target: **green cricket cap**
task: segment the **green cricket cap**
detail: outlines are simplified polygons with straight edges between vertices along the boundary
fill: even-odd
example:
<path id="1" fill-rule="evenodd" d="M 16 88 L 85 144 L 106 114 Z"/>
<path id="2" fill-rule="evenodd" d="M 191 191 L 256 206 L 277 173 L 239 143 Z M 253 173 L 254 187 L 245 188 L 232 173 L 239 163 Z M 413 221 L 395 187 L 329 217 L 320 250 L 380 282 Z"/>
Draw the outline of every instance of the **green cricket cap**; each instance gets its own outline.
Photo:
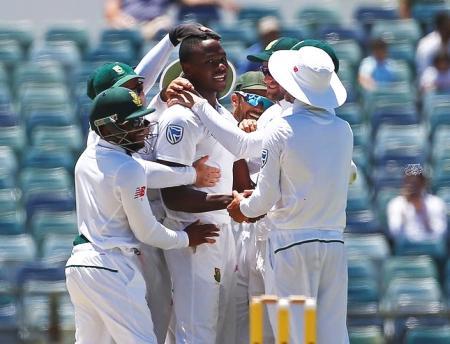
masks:
<path id="1" fill-rule="evenodd" d="M 288 37 L 281 37 L 269 43 L 262 52 L 252 55 L 247 55 L 247 59 L 253 62 L 267 62 L 272 54 L 276 51 L 281 50 L 289 50 L 300 41 L 294 38 Z"/>
<path id="2" fill-rule="evenodd" d="M 94 100 L 89 119 L 91 128 L 94 130 L 99 126 L 109 123 L 121 123 L 134 118 L 142 117 L 155 111 L 155 109 L 149 108 L 145 108 L 139 95 L 135 92 L 127 88 L 121 87 L 114 87 L 106 90 L 97 95 Z"/>
<path id="3" fill-rule="evenodd" d="M 267 90 L 267 87 L 264 82 L 264 76 L 262 72 L 256 71 L 251 71 L 243 74 L 239 77 L 236 83 L 234 91 L 244 91 L 244 92 L 248 90 Z"/>
<path id="4" fill-rule="evenodd" d="M 339 60 L 336 55 L 335 51 L 332 47 L 331 45 L 324 41 L 312 39 L 308 39 L 300 42 L 292 47 L 291 50 L 298 50 L 303 47 L 308 46 L 312 46 L 320 49 L 326 52 L 331 58 L 335 67 L 335 72 L 337 73 L 339 69 Z"/>
<path id="5" fill-rule="evenodd" d="M 121 86 L 130 80 L 137 78 L 143 79 L 144 77 L 136 74 L 132 67 L 124 63 L 119 62 L 107 63 L 97 68 L 93 73 L 88 80 L 87 85 L 87 94 L 92 100 L 101 92 L 111 87 Z"/>

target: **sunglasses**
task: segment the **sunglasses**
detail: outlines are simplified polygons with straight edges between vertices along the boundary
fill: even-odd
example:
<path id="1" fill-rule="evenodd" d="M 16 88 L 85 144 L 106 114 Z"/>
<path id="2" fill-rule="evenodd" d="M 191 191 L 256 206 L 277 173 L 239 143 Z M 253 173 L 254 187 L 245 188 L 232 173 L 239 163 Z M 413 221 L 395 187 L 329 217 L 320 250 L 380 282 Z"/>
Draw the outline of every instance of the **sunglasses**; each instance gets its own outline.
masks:
<path id="1" fill-rule="evenodd" d="M 268 67 L 266 66 L 260 66 L 260 70 L 263 74 L 265 76 L 271 76 L 271 74 Z"/>
<path id="2" fill-rule="evenodd" d="M 138 95 L 142 93 L 143 91 L 143 83 L 142 81 L 138 81 L 136 86 L 133 88 L 130 89 L 132 90 L 138 94 Z"/>
<path id="3" fill-rule="evenodd" d="M 267 109 L 274 104 L 271 100 L 263 96 L 257 95 L 258 94 L 246 93 L 241 91 L 237 91 L 236 93 L 242 96 L 245 102 L 252 106 L 256 107 L 261 105 L 265 111 Z"/>

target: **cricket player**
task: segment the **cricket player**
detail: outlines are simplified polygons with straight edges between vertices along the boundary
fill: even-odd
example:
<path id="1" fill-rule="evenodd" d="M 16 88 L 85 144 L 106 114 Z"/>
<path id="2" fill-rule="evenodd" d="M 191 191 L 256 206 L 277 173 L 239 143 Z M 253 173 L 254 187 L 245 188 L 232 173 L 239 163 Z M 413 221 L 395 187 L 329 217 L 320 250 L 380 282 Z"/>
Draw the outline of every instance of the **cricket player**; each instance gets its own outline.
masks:
<path id="1" fill-rule="evenodd" d="M 269 135 L 263 140 L 262 165 L 258 183 L 252 195 L 248 199 L 235 192 L 235 199 L 228 208 L 231 216 L 238 222 L 266 214 L 274 225 L 268 236 L 265 283 L 266 291 L 282 297 L 293 295 L 303 295 L 317 299 L 317 331 L 319 344 L 345 344 L 349 342 L 346 325 L 347 297 L 347 262 L 344 245 L 345 212 L 353 145 L 353 136 L 349 124 L 336 116 L 331 110 L 343 104 L 346 98 L 346 91 L 335 72 L 333 62 L 329 55 L 319 48 L 306 46 L 297 51 L 277 51 L 269 59 L 269 71 L 285 90 L 295 98 L 292 114 L 276 120 Z M 303 343 L 303 334 L 295 330 L 291 334 L 290 343 Z M 276 315 L 270 309 L 272 325 Z"/>
<path id="2" fill-rule="evenodd" d="M 204 37 L 205 33 L 218 38 L 221 37 L 211 30 L 197 23 L 189 23 L 176 26 L 154 47 L 147 53 L 134 70 L 128 65 L 118 62 L 104 64 L 95 70 L 89 79 L 87 85 L 87 94 L 92 100 L 98 94 L 108 88 L 120 86 L 134 90 L 139 96 L 144 104 L 146 104 L 146 95 L 151 89 L 173 50 L 184 38 L 192 36 Z M 139 152 L 139 156 L 143 159 L 138 159 L 145 169 L 147 178 L 147 194 L 153 214 L 159 222 L 163 221 L 165 213 L 161 203 L 157 189 L 165 187 L 194 184 L 199 187 L 213 185 L 220 176 L 219 170 L 205 164 L 207 157 L 202 157 L 191 166 L 181 167 L 171 167 L 156 163 L 150 160 L 155 160 L 153 149 L 154 141 L 157 134 L 157 119 L 167 106 L 165 97 L 166 91 L 170 92 L 172 87 L 180 89 L 191 87 L 190 83 L 181 79 L 181 81 L 174 80 L 167 90 L 163 90 L 152 99 L 150 107 L 158 110 L 145 117 L 150 123 L 149 129 L 150 133 L 146 141 L 146 145 Z M 147 286 L 147 299 L 152 315 L 155 333 L 159 344 L 164 343 L 171 314 L 172 295 L 170 277 L 162 251 L 158 248 L 142 244 L 140 248 L 141 254 L 139 258 L 143 261 L 143 273 Z M 88 137 L 88 145 L 97 142 L 99 138 L 95 131 L 91 130 Z"/>
<path id="3" fill-rule="evenodd" d="M 152 213 L 146 197 L 146 176 L 143 166 L 130 154 L 142 148 L 148 132 L 147 124 L 143 118 L 154 110 L 146 109 L 138 95 L 134 91 L 121 87 L 115 87 L 100 93 L 95 99 L 90 115 L 90 125 L 100 137 L 98 142 L 87 147 L 80 157 L 75 168 L 75 184 L 79 235 L 74 242 L 74 249 L 66 265 L 66 283 L 75 310 L 76 332 L 76 343 L 109 343 L 113 340 L 117 343 L 157 343 L 153 328 L 152 316 L 145 300 L 146 289 L 140 266 L 138 246 L 140 242 L 166 249 L 174 249 L 214 242 L 218 229 L 213 225 L 193 223 L 185 227 L 185 231 L 174 232 L 157 222 Z"/>
<path id="4" fill-rule="evenodd" d="M 214 187 L 202 188 L 184 186 L 162 189 L 161 192 L 167 214 L 164 224 L 173 230 L 180 230 L 197 218 L 203 223 L 213 223 L 220 228 L 220 236 L 215 245 L 202 246 L 196 249 L 168 250 L 165 254 L 173 283 L 176 343 L 217 344 L 234 343 L 234 297 L 236 257 L 234 240 L 230 224 L 230 219 L 225 209 L 230 201 L 233 179 L 232 170 L 233 162 L 239 159 L 217 142 L 191 110 L 179 105 L 174 105 L 164 112 L 159 124 L 161 132 L 156 145 L 156 154 L 159 162 L 174 166 L 189 166 L 196 158 L 208 154 L 210 165 L 213 161 L 221 171 L 221 179 Z M 192 37 L 184 40 L 181 44 L 179 53 L 180 61 L 184 75 L 220 115 L 220 120 L 228 121 L 237 126 L 237 122 L 229 112 L 218 103 L 217 94 L 225 89 L 228 70 L 228 64 L 225 52 L 219 41 L 213 37 L 205 39 Z"/>

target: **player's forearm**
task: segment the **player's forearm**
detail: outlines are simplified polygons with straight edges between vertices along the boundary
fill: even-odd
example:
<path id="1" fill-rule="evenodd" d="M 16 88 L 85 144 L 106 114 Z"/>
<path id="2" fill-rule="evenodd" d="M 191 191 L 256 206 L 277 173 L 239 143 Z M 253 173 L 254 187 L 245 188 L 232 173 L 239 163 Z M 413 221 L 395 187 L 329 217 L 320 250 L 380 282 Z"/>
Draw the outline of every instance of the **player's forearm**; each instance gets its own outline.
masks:
<path id="1" fill-rule="evenodd" d="M 196 180 L 196 173 L 194 167 L 184 166 L 168 166 L 154 162 L 150 161 L 140 160 L 139 162 L 143 165 L 145 170 L 147 181 L 147 188 L 157 189 L 176 186 L 181 185 L 187 185 L 194 184 Z"/>
<path id="2" fill-rule="evenodd" d="M 158 76 L 167 62 L 174 47 L 172 43 L 169 38 L 169 35 L 166 35 L 163 39 L 146 54 L 135 69 L 136 73 L 145 77 L 144 82 L 144 93 L 147 93 L 152 87 L 157 79 Z"/>
<path id="3" fill-rule="evenodd" d="M 246 133 L 229 121 L 224 119 L 207 101 L 197 103 L 192 107 L 192 111 L 201 119 L 203 123 L 217 140 L 230 152 L 237 157 L 244 158 L 251 158 L 260 156 L 264 132 L 262 131 L 257 131 L 250 133 Z"/>
<path id="4" fill-rule="evenodd" d="M 225 209 L 232 200 L 233 199 L 232 195 L 220 194 L 210 194 L 197 190 L 182 186 L 177 187 L 165 188 L 161 190 L 162 198 L 166 206 L 170 209 L 176 211 L 180 211 L 192 213 L 198 213 Z"/>

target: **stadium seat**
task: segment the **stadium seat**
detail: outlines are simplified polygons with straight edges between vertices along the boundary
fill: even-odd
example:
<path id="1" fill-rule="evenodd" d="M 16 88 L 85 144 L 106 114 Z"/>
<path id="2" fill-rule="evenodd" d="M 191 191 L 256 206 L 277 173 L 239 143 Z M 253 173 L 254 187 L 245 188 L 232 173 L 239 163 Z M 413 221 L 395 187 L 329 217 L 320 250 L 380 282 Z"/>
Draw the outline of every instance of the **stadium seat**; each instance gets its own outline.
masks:
<path id="1" fill-rule="evenodd" d="M 45 33 L 45 40 L 48 42 L 60 41 L 65 42 L 73 42 L 83 56 L 89 48 L 89 35 L 86 29 L 79 25 L 60 25 L 56 26 L 49 27 Z"/>
<path id="2" fill-rule="evenodd" d="M 349 327 L 349 338 L 351 344 L 382 344 L 386 343 L 382 332 L 380 328 L 376 326 L 366 326 L 364 327 Z"/>
<path id="3" fill-rule="evenodd" d="M 394 278 L 431 278 L 438 279 L 438 271 L 435 262 L 428 256 L 410 256 L 406 257 L 402 256 L 393 256 L 384 262 L 383 267 L 383 286 L 387 287 Z"/>
<path id="4" fill-rule="evenodd" d="M 362 52 L 358 42 L 357 41 L 348 39 L 349 40 L 345 40 L 333 41 L 331 40 L 327 42 L 332 46 L 335 51 L 336 55 L 339 59 L 339 60 L 343 60 L 348 61 L 353 68 L 357 68 L 362 58 Z"/>
<path id="5" fill-rule="evenodd" d="M 379 292 L 379 288 L 377 282 L 372 279 L 366 278 L 356 278 L 348 280 L 348 314 L 353 316 L 357 315 L 372 315 L 376 314 L 378 310 Z"/>
<path id="6" fill-rule="evenodd" d="M 255 6 L 249 5 L 244 5 L 239 11 L 237 20 L 242 21 L 251 21 L 255 22 L 261 18 L 264 17 L 268 16 L 272 16 L 279 17 L 279 15 L 278 10 L 274 7 Z"/>
<path id="7" fill-rule="evenodd" d="M 68 172 L 72 174 L 74 169 L 76 156 L 66 149 L 53 146 L 47 146 L 33 146 L 28 148 L 22 155 L 20 166 L 22 169 L 26 168 L 30 168 L 49 169 L 62 167 Z"/>
<path id="8" fill-rule="evenodd" d="M 51 146 L 68 149 L 76 153 L 80 151 L 82 147 L 84 147 L 85 143 L 83 139 L 83 136 L 79 127 L 75 125 L 63 127 L 53 127 L 41 126 L 37 127 L 32 133 L 31 140 L 31 144 L 37 146 Z"/>
<path id="9" fill-rule="evenodd" d="M 441 103 L 437 104 L 430 109 L 430 112 L 427 117 L 427 121 L 430 127 L 430 133 L 432 137 L 437 128 L 441 126 L 450 126 L 450 103 Z"/>
<path id="10" fill-rule="evenodd" d="M 24 53 L 20 45 L 16 41 L 12 40 L 0 40 L 0 62 L 8 69 L 13 69 L 22 62 L 24 61 L 25 57 Z"/>
<path id="11" fill-rule="evenodd" d="M 44 236 L 42 240 L 41 247 L 41 254 L 42 260 L 47 264 L 54 266 L 64 266 L 71 254 L 73 245 L 73 241 L 77 232 L 76 229 L 75 233 L 69 234 L 65 234 L 49 233 Z"/>
<path id="12" fill-rule="evenodd" d="M 31 55 L 31 59 L 34 61 L 56 61 L 62 64 L 70 77 L 74 69 L 80 64 L 81 60 L 81 56 L 75 43 L 68 41 L 48 41 L 42 48 L 34 50 Z"/>
<path id="13" fill-rule="evenodd" d="M 22 190 L 26 193 L 33 190 L 39 189 L 43 190 L 68 189 L 72 189 L 73 185 L 73 179 L 71 175 L 63 168 L 49 168 L 47 169 L 33 168 L 25 168 L 20 172 L 19 177 L 19 182 Z"/>
<path id="14" fill-rule="evenodd" d="M 406 344 L 420 344 L 424 343 L 431 344 L 446 344 L 450 343 L 450 327 L 446 326 L 447 327 L 438 327 L 420 328 L 416 328 L 411 330 L 407 332 L 406 337 Z"/>
<path id="15" fill-rule="evenodd" d="M 449 4 L 445 2 L 446 3 L 438 3 L 432 4 L 418 3 L 413 5 L 411 13 L 413 18 L 420 23 L 424 32 L 427 33 L 433 30 L 434 24 L 434 20 L 437 14 L 441 12 L 445 12 L 450 13 L 450 8 Z"/>
<path id="16" fill-rule="evenodd" d="M 14 126 L 0 127 L 0 146 L 8 146 L 12 148 L 19 155 L 24 147 L 25 147 L 26 139 L 24 128 L 21 126 L 18 125 Z"/>
<path id="17" fill-rule="evenodd" d="M 418 23 L 413 19 L 398 19 L 394 20 L 382 20 L 374 22 L 371 32 L 371 39 L 380 38 L 389 43 L 393 43 L 401 41 L 406 41 L 414 45 L 415 45 L 422 35 L 421 29 Z"/>
<path id="18" fill-rule="evenodd" d="M 368 145 L 370 135 L 370 131 L 368 125 L 364 124 L 355 124 L 351 126 L 352 128 L 354 139 L 354 147 L 359 146 L 365 149 Z"/>
<path id="19" fill-rule="evenodd" d="M 23 52 L 26 57 L 33 43 L 34 37 L 33 29 L 28 23 L 15 21 L 17 22 L 0 22 L 0 41 L 10 40 L 15 41 Z"/>
<path id="20" fill-rule="evenodd" d="M 362 233 L 367 234 L 372 233 L 376 233 L 381 231 L 381 227 L 377 217 L 374 211 L 370 208 L 368 209 L 351 211 L 347 210 L 346 215 L 346 231 L 353 233 Z"/>
<path id="21" fill-rule="evenodd" d="M 76 213 L 72 211 L 68 212 L 61 212 L 41 211 L 37 211 L 30 220 L 30 227 L 34 237 L 40 242 L 45 235 L 50 234 L 62 234 L 60 235 L 69 234 L 74 236 L 78 233 L 77 224 Z"/>
<path id="22" fill-rule="evenodd" d="M 5 188 L 0 188 L 0 211 L 4 212 L 13 211 L 19 206 L 21 198 L 21 192 L 17 189 L 13 188 L 9 189 Z"/>
<path id="23" fill-rule="evenodd" d="M 376 136 L 377 131 L 380 125 L 386 124 L 401 125 L 408 125 L 419 124 L 420 119 L 416 107 L 412 104 L 405 104 L 403 105 L 380 105 L 374 108 L 373 112 L 370 118 L 372 131 L 372 136 Z"/>
<path id="24" fill-rule="evenodd" d="M 365 148 L 360 146 L 354 146 L 353 153 L 353 160 L 357 166 L 358 170 L 358 178 L 361 176 L 365 176 L 367 177 L 370 166 L 369 158 L 369 154 L 367 153 Z"/>
<path id="25" fill-rule="evenodd" d="M 67 81 L 64 69 L 58 61 L 40 61 L 36 62 L 28 62 L 19 66 L 14 73 L 13 79 L 15 92 L 17 95 L 19 89 L 23 89 L 28 84 L 39 86 L 46 84 L 59 86 L 60 85 L 66 86 Z"/>
<path id="26" fill-rule="evenodd" d="M 72 189 L 63 188 L 65 189 L 36 189 L 28 191 L 24 194 L 24 203 L 28 218 L 32 218 L 35 212 L 44 210 L 53 211 L 60 211 L 64 212 L 71 211 L 75 210 L 75 200 Z"/>
<path id="27" fill-rule="evenodd" d="M 371 259 L 378 260 L 383 260 L 390 255 L 390 251 L 388 243 L 385 237 L 381 234 L 358 234 L 346 233 L 345 238 L 345 244 L 347 251 L 348 257 L 357 256 L 355 257 L 363 256 Z"/>
<path id="28" fill-rule="evenodd" d="M 364 176 L 360 172 L 355 182 L 349 186 L 347 198 L 347 211 L 359 211 L 366 210 L 371 208 L 371 198 L 369 186 L 368 186 Z"/>
<path id="29" fill-rule="evenodd" d="M 378 268 L 375 264 L 373 260 L 363 256 L 351 256 L 348 260 L 348 279 L 370 279 L 378 282 L 379 278 Z"/>
<path id="30" fill-rule="evenodd" d="M 114 61 L 122 62 L 132 66 L 136 65 L 138 61 L 138 56 L 136 55 L 130 42 L 126 40 L 120 41 L 108 41 L 102 42 L 96 47 L 92 49 L 88 52 L 86 57 L 86 61 L 91 62 L 97 62 L 102 63 Z"/>
<path id="31" fill-rule="evenodd" d="M 14 292 L 8 290 L 6 286 L 2 283 L 1 276 L 0 279 L 0 283 L 2 294 L 0 297 L 0 342 L 6 344 L 11 343 L 15 343 L 19 342 L 18 334 L 19 324 L 17 308 L 16 306 L 17 302 L 16 298 L 13 296 Z"/>
<path id="32" fill-rule="evenodd" d="M 25 234 L 25 229 L 26 215 L 23 209 L 19 208 L 14 210 L 6 211 L 2 209 L 0 211 L 0 235 L 8 235 Z"/>
<path id="33" fill-rule="evenodd" d="M 29 262 L 34 260 L 36 256 L 36 247 L 35 243 L 33 239 L 30 235 L 26 234 L 22 234 L 18 235 L 0 235 L 0 263 L 5 264 L 16 264 L 25 262 Z"/>
<path id="34" fill-rule="evenodd" d="M 7 171 L 11 173 L 16 173 L 18 169 L 18 163 L 16 155 L 11 147 L 7 146 L 0 146 L 0 168 Z"/>
<path id="35" fill-rule="evenodd" d="M 445 259 L 447 253 L 446 242 L 443 238 L 437 238 L 435 239 L 424 240 L 418 241 L 412 241 L 405 239 L 399 239 L 395 240 L 394 244 L 395 244 L 394 250 L 396 255 L 405 255 L 409 256 L 413 255 L 427 255 L 439 260 Z"/>
<path id="36" fill-rule="evenodd" d="M 223 43 L 227 44 L 227 42 L 238 42 L 245 45 L 250 45 L 255 43 L 258 39 L 253 26 L 248 25 L 248 23 L 244 23 L 243 25 L 227 25 L 219 23 L 214 26 L 214 30 L 218 32 L 221 35 Z M 228 53 L 227 49 L 224 50 Z M 243 53 L 245 51 L 245 47 L 244 49 Z"/>
<path id="37" fill-rule="evenodd" d="M 352 126 L 352 125 L 356 125 L 361 124 L 365 122 L 364 114 L 362 110 L 362 109 L 358 103 L 347 103 L 336 109 L 336 115 L 345 120 Z"/>
<path id="38" fill-rule="evenodd" d="M 432 187 L 435 191 L 436 190 L 443 187 L 450 187 L 450 158 L 443 158 L 443 159 L 436 161 L 433 166 L 433 170 Z"/>
<path id="39" fill-rule="evenodd" d="M 332 25 L 337 26 L 341 25 L 341 20 L 340 16 L 338 12 L 328 7 L 323 7 L 311 5 L 300 9 L 297 14 L 297 18 L 300 23 L 308 28 L 313 33 L 315 37 L 318 37 L 319 32 L 323 27 Z"/>

